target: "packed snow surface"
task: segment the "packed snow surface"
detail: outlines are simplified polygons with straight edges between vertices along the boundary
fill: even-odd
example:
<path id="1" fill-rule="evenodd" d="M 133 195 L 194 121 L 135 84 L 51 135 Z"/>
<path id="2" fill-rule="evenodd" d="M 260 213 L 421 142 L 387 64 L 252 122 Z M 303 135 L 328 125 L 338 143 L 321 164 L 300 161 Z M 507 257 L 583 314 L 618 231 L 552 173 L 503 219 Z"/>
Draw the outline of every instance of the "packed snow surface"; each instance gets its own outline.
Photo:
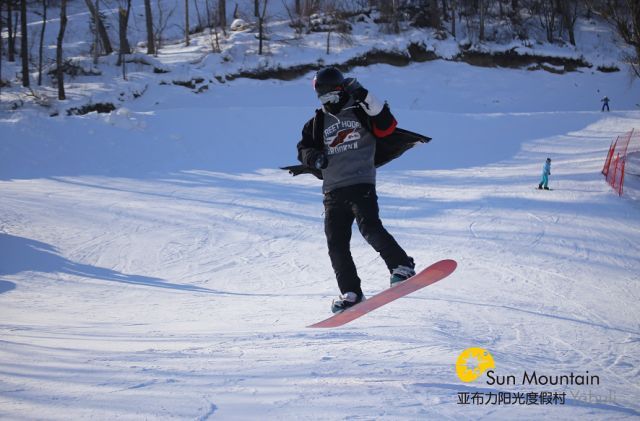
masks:
<path id="1" fill-rule="evenodd" d="M 560 75 L 539 71 L 476 68 L 460 63 L 437 61 L 404 67 L 376 66 L 355 69 L 353 75 L 391 106 L 401 127 L 434 137 L 431 143 L 417 147 L 378 172 L 378 192 L 383 223 L 422 268 L 441 259 L 456 259 L 459 268 L 448 278 L 386 306 L 340 329 L 317 330 L 304 327 L 327 317 L 337 288 L 326 250 L 320 182 L 309 176 L 292 177 L 277 167 L 294 163 L 300 130 L 317 105 L 310 84 L 311 75 L 289 82 L 238 79 L 197 95 L 184 87 L 150 85 L 145 95 L 110 114 L 49 117 L 33 109 L 2 113 L 0 124 L 0 419 L 428 419 L 491 418 L 619 419 L 640 417 L 640 207 L 636 201 L 615 195 L 600 173 L 611 141 L 621 133 L 640 126 L 640 85 L 621 73 L 605 74 L 588 70 Z M 520 376 L 524 370 L 546 375 L 594 374 L 601 380 L 596 386 L 503 386 L 460 382 L 454 369 L 457 356 L 468 347 L 481 347 L 493 354 L 497 374 Z M 566 392 L 564 405 L 459 405 L 461 392 Z M 351 249 L 367 295 L 387 287 L 389 274 L 381 260 L 355 231 Z M 549 192 L 536 189 L 545 157 L 553 158 Z M 611 97 L 611 113 L 599 112 L 601 96 Z"/>

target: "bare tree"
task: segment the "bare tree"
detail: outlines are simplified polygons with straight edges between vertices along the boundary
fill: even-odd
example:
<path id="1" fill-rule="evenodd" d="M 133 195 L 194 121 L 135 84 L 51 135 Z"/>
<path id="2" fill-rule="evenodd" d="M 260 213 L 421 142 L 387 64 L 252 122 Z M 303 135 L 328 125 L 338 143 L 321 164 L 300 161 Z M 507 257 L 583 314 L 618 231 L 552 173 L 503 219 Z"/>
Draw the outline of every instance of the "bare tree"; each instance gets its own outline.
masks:
<path id="1" fill-rule="evenodd" d="M 578 14 L 578 0 L 558 0 L 558 8 L 562 18 L 562 25 L 567 32 L 569 36 L 569 41 L 572 45 L 576 46 L 575 33 L 574 29 L 576 21 Z"/>
<path id="2" fill-rule="evenodd" d="M 281 0 L 284 6 L 290 20 L 289 26 L 294 29 L 294 36 L 298 39 L 302 37 L 304 27 L 304 23 L 302 21 L 300 11 L 300 4 L 299 0 L 296 1 L 296 6 L 293 12 L 285 0 Z"/>
<path id="3" fill-rule="evenodd" d="M 185 8 L 185 46 L 189 46 L 190 44 L 190 37 L 189 30 L 190 32 L 189 11 L 189 0 L 184 0 Z"/>
<path id="4" fill-rule="evenodd" d="M 56 55 L 56 74 L 58 89 L 58 100 L 65 100 L 66 98 L 64 86 L 63 51 L 63 41 L 67 23 L 67 15 L 66 10 L 67 4 L 67 0 L 61 0 L 60 9 L 60 25 L 57 38 Z"/>
<path id="5" fill-rule="evenodd" d="M 119 52 L 117 65 L 121 65 L 123 78 L 126 80 L 126 64 L 125 55 L 130 53 L 131 51 L 127 36 L 128 30 L 128 25 L 131 7 L 131 0 L 120 0 L 118 5 L 119 37 Z"/>
<path id="6" fill-rule="evenodd" d="M 0 95 L 1 97 L 1 90 L 3 85 L 2 76 L 2 63 L 4 52 L 4 41 L 2 36 L 1 35 L 3 33 L 3 29 L 2 8 L 2 2 L 0 2 Z"/>
<path id="7" fill-rule="evenodd" d="M 84 0 L 90 13 L 94 20 L 95 29 L 100 39 L 105 54 L 112 54 L 113 50 L 110 40 L 102 19 L 97 9 L 93 4 L 91 0 Z"/>
<path id="8" fill-rule="evenodd" d="M 151 4 L 151 0 L 144 0 L 145 10 L 145 15 L 147 38 L 147 54 L 155 55 L 156 53 L 155 41 L 153 25 L 153 20 Z"/>
<path id="9" fill-rule="evenodd" d="M 157 21 L 154 25 L 155 51 L 155 55 L 157 55 L 164 39 L 164 33 L 174 12 L 175 12 L 177 5 L 167 13 L 162 6 L 161 0 L 156 0 L 157 10 Z"/>
<path id="10" fill-rule="evenodd" d="M 226 12 L 226 0 L 218 0 L 218 22 L 223 31 L 224 32 L 227 25 Z"/>
<path id="11" fill-rule="evenodd" d="M 93 46 L 93 63 L 98 65 L 98 61 L 100 50 L 100 46 L 99 33 L 98 29 L 100 20 L 99 10 L 100 6 L 99 4 L 99 0 L 95 0 L 95 6 L 92 14 L 93 16 L 94 39 Z"/>
<path id="12" fill-rule="evenodd" d="M 445 20 L 445 22 L 448 18 L 449 5 L 447 2 L 447 0 L 442 0 L 442 12 L 443 20 Z"/>
<path id="13" fill-rule="evenodd" d="M 438 7 L 438 3 L 437 0 L 429 0 L 429 5 L 431 21 L 431 26 L 434 28 L 439 29 L 441 26 L 440 12 Z M 482 1 L 484 0 L 479 0 Z"/>
<path id="14" fill-rule="evenodd" d="M 511 10 L 510 15 L 511 21 L 515 23 L 515 24 L 519 24 L 521 20 L 521 16 L 520 9 L 521 5 L 520 0 L 511 0 Z"/>
<path id="15" fill-rule="evenodd" d="M 194 6 L 195 6 L 197 22 L 198 22 L 197 26 L 202 29 L 207 27 L 207 24 L 203 22 L 203 20 L 198 3 L 199 3 L 198 0 L 194 0 Z M 208 3 L 207 0 L 205 0 L 205 3 Z"/>
<path id="16" fill-rule="evenodd" d="M 258 17 L 259 34 L 259 49 L 258 54 L 260 55 L 264 54 L 263 53 L 264 27 L 265 23 L 266 12 L 267 8 L 268 0 L 262 0 L 264 1 L 263 5 L 262 12 Z M 258 4 L 260 0 L 255 0 L 256 4 Z"/>
<path id="17" fill-rule="evenodd" d="M 324 6 L 325 14 L 320 17 L 320 24 L 313 23 L 316 31 L 327 31 L 326 50 L 326 54 L 330 54 L 332 34 L 335 33 L 338 35 L 340 40 L 348 44 L 352 44 L 352 40 L 350 36 L 351 27 L 346 20 L 344 6 L 344 2 L 337 0 L 325 2 Z"/>
<path id="18" fill-rule="evenodd" d="M 399 6 L 400 0 L 390 0 L 388 1 L 380 1 L 378 5 L 381 20 L 383 23 L 382 29 L 386 32 L 399 34 L 400 30 L 400 17 Z M 334 10 L 339 7 L 344 9 L 344 2 L 337 2 L 333 0 L 327 6 L 326 2 L 323 6 L 324 9 L 329 11 Z"/>
<path id="19" fill-rule="evenodd" d="M 451 22 L 451 33 L 454 38 L 456 37 L 456 21 L 457 15 L 456 17 L 457 7 L 457 0 L 450 0 Z"/>
<path id="20" fill-rule="evenodd" d="M 205 0 L 206 10 L 206 20 L 207 18 L 206 26 L 208 29 L 210 42 L 212 51 L 217 53 L 221 51 L 220 44 L 218 29 L 218 25 L 220 25 L 220 9 L 218 3 L 218 9 L 214 11 L 214 6 L 209 3 L 209 0 Z M 223 31 L 224 33 L 224 26 Z"/>
<path id="21" fill-rule="evenodd" d="M 634 47 L 635 53 L 635 57 L 628 57 L 632 69 L 636 76 L 640 77 L 640 2 L 636 0 L 588 0 L 589 8 L 595 13 L 602 17 L 615 27 L 618 33 L 624 40 L 628 44 Z"/>
<path id="22" fill-rule="evenodd" d="M 47 18 L 48 0 L 42 0 L 43 11 L 42 12 L 43 17 L 42 18 L 42 26 L 40 36 L 39 48 L 38 69 L 38 85 L 41 86 L 42 84 L 43 57 L 44 38 L 46 27 Z"/>
<path id="23" fill-rule="evenodd" d="M 28 40 L 27 17 L 27 0 L 21 0 L 20 6 L 21 28 L 21 51 L 22 73 L 22 83 L 23 87 L 30 87 L 29 66 L 29 57 Z"/>
<path id="24" fill-rule="evenodd" d="M 551 43 L 554 41 L 554 34 L 557 23 L 557 9 L 554 0 L 542 0 L 533 3 L 533 14 L 538 16 L 541 26 L 545 29 L 547 41 Z"/>
<path id="25" fill-rule="evenodd" d="M 13 0 L 7 0 L 7 9 L 8 43 L 8 62 L 15 62 L 15 38 L 16 26 L 13 22 Z"/>
<path id="26" fill-rule="evenodd" d="M 481 42 L 485 40 L 485 21 L 488 3 L 488 0 L 478 0 L 479 23 L 479 39 Z"/>

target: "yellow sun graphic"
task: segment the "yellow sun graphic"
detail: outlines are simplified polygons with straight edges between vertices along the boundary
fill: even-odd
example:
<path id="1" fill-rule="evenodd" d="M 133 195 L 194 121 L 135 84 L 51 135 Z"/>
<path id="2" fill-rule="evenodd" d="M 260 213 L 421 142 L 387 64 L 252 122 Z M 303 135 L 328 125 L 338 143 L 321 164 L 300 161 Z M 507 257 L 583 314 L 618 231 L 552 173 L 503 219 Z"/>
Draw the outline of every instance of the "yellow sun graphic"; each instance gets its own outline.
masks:
<path id="1" fill-rule="evenodd" d="M 495 363 L 490 353 L 482 348 L 475 347 L 465 349 L 459 356 L 456 362 L 456 372 L 461 381 L 466 382 L 472 382 L 489 369 L 495 368 Z"/>

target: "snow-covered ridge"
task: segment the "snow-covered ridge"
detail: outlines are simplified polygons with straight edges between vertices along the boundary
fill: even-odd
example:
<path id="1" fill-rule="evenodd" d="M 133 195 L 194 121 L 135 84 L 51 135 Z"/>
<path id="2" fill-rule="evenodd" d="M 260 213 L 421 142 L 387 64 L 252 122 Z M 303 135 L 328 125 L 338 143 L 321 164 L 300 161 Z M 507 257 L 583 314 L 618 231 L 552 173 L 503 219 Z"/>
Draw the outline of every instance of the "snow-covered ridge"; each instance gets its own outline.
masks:
<path id="1" fill-rule="evenodd" d="M 116 53 L 109 57 L 101 57 L 95 65 L 87 51 L 92 47 L 86 12 L 81 4 L 75 4 L 71 14 L 65 49 L 69 66 L 67 79 L 69 102 L 57 103 L 52 81 L 47 77 L 44 85 L 26 94 L 15 81 L 9 89 L 3 88 L 3 109 L 15 109 L 32 103 L 47 106 L 51 115 L 84 113 L 91 110 L 114 109 L 144 94 L 150 85 L 182 85 L 198 93 L 238 78 L 247 78 L 292 80 L 326 65 L 338 65 L 345 70 L 379 63 L 399 65 L 438 59 L 467 62 L 474 65 L 524 68 L 559 73 L 570 71 L 616 71 L 626 69 L 622 54 L 630 50 L 607 24 L 595 18 L 579 18 L 576 24 L 576 46 L 563 43 L 550 44 L 541 40 L 535 24 L 530 30 L 531 38 L 519 40 L 497 21 L 488 21 L 488 32 L 494 31 L 493 41 L 473 42 L 474 34 L 463 26 L 459 26 L 456 38 L 446 31 L 412 27 L 405 24 L 399 34 L 391 34 L 376 22 L 376 12 L 355 17 L 350 21 L 351 30 L 348 37 L 320 32 L 296 35 L 281 5 L 273 6 L 266 28 L 265 52 L 259 56 L 255 24 L 249 20 L 237 30 L 218 34 L 218 43 L 214 46 L 214 34 L 209 30 L 190 34 L 190 46 L 185 46 L 177 26 L 184 19 L 182 7 L 173 6 L 172 21 L 157 57 L 146 56 L 143 38 L 143 26 L 140 21 L 141 9 L 134 6 L 133 23 L 129 35 L 136 51 L 125 58 L 127 81 L 122 80 L 122 70 L 116 67 Z M 50 21 L 45 43 L 50 54 L 54 51 L 56 19 Z M 32 39 L 42 24 L 34 14 L 30 27 Z M 3 75 L 19 73 L 16 66 L 3 62 Z M 106 9 L 105 13 L 108 19 L 114 20 L 116 9 Z M 111 39 L 116 39 L 117 25 L 110 25 Z M 54 7 L 50 16 L 57 15 Z"/>

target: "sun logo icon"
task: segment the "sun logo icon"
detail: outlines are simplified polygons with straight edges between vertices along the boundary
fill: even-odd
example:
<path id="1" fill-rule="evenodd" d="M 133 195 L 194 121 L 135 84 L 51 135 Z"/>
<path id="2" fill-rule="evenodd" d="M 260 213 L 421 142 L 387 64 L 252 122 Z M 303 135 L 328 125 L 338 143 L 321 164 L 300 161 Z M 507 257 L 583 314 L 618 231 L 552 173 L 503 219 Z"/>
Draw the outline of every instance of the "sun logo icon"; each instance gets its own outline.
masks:
<path id="1" fill-rule="evenodd" d="M 490 353 L 482 348 L 466 348 L 459 356 L 456 362 L 456 372 L 461 381 L 466 382 L 470 382 L 474 381 L 487 370 L 495 368 L 495 363 Z"/>

